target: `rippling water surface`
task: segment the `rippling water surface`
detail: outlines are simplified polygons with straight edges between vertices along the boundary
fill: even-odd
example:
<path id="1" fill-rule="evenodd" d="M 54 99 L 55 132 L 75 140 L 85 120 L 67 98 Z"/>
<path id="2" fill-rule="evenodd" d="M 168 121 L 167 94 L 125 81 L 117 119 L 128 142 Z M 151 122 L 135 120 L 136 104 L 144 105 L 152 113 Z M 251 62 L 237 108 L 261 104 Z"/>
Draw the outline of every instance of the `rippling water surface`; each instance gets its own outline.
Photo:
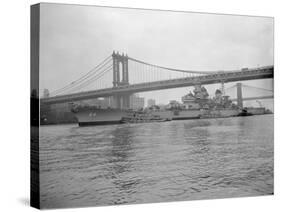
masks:
<path id="1" fill-rule="evenodd" d="M 139 203 L 201 199 L 263 195 L 273 194 L 273 115 L 219 119 L 193 120 L 123 125 L 80 127 L 76 125 L 45 126 L 40 128 L 40 163 L 41 203 L 43 208 L 51 208 Z"/>

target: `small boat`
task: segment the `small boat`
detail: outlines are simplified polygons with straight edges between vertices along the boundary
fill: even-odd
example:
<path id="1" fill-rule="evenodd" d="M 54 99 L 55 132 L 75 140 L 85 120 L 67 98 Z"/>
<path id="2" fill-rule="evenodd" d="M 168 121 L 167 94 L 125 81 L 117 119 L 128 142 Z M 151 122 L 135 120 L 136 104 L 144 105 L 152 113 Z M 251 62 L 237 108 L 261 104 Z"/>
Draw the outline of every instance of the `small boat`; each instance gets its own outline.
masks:
<path id="1" fill-rule="evenodd" d="M 243 110 L 237 115 L 240 116 L 250 116 L 254 115 L 246 110 L 248 109 L 243 108 L 245 109 L 241 109 Z"/>

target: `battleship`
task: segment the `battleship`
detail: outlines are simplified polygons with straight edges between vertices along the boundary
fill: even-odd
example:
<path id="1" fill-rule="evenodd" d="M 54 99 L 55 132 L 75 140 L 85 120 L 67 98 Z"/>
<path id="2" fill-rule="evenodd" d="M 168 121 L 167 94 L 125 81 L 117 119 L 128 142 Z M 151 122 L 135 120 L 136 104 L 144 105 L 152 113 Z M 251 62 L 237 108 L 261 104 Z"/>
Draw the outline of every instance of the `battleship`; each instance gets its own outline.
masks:
<path id="1" fill-rule="evenodd" d="M 182 103 L 174 100 L 170 101 L 169 104 L 162 108 L 156 105 L 150 106 L 152 107 L 136 110 L 131 109 L 103 108 L 95 106 L 91 106 L 73 105 L 71 110 L 75 115 L 78 121 L 79 126 L 100 125 L 114 124 L 131 123 L 158 122 L 177 120 L 179 120 L 213 118 L 223 118 L 239 116 L 258 115 L 266 114 L 267 112 L 264 107 L 240 108 L 230 100 L 229 96 L 225 95 L 222 89 L 217 89 L 213 98 L 210 98 L 207 89 L 203 86 L 195 84 L 193 92 L 190 92 L 182 97 Z"/>

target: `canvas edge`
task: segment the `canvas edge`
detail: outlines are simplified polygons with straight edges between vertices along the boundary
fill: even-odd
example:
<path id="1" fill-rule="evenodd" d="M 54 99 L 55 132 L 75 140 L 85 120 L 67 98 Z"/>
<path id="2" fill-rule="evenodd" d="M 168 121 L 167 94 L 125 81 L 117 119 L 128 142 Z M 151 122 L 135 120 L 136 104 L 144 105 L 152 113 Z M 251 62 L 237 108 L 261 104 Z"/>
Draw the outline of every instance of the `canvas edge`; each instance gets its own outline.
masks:
<path id="1" fill-rule="evenodd" d="M 30 155 L 30 205 L 35 208 L 40 209 L 40 182 L 39 159 L 39 127 L 40 123 L 39 114 L 39 68 L 39 55 L 40 33 L 40 4 L 30 5 L 30 150 L 31 148 Z"/>

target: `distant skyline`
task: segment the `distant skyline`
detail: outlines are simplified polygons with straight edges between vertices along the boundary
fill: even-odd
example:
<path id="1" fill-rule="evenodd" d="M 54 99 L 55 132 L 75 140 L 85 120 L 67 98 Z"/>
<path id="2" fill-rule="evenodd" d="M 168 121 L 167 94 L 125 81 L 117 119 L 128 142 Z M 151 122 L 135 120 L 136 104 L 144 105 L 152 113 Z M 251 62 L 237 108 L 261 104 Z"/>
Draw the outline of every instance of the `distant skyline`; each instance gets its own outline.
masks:
<path id="1" fill-rule="evenodd" d="M 52 91 L 60 88 L 72 82 L 87 72 L 115 50 L 126 53 L 130 56 L 138 59 L 167 67 L 182 69 L 211 71 L 218 70 L 229 70 L 268 65 L 274 65 L 273 34 L 274 29 L 273 18 L 265 17 L 260 17 L 227 15 L 149 10 L 118 8 L 41 3 L 40 42 L 40 94 L 42 95 L 44 87 Z M 146 100 L 152 98 L 158 103 L 165 103 L 173 99 L 178 100 L 192 88 L 178 88 L 174 89 L 140 93 Z M 273 87 L 272 80 L 243 81 L 248 85 L 269 89 Z M 211 94 L 221 85 L 210 85 L 207 88 Z M 226 87 L 232 86 L 234 83 L 227 83 Z M 260 95 L 252 92 L 253 96 Z"/>

